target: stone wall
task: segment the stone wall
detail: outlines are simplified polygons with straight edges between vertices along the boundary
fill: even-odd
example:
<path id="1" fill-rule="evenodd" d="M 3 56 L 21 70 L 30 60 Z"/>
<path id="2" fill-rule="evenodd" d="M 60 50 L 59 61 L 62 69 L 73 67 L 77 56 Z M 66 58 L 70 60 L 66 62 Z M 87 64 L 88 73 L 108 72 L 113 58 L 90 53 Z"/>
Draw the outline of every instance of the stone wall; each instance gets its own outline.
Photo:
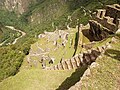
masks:
<path id="1" fill-rule="evenodd" d="M 116 24 L 113 23 L 113 18 L 112 18 L 108 16 L 102 18 L 96 17 L 95 20 L 102 25 L 109 30 L 113 32 L 117 31 L 117 27 Z"/>
<path id="2" fill-rule="evenodd" d="M 94 48 L 85 52 L 81 53 L 83 54 L 78 54 L 73 57 L 69 59 L 64 60 L 56 65 L 55 66 L 47 67 L 44 69 L 49 70 L 68 70 L 75 69 L 79 68 L 84 65 L 89 65 L 96 60 L 97 57 L 103 52 L 104 52 L 107 46 L 105 45 L 101 46 L 103 47 L 97 47 L 95 50 Z"/>
<path id="3" fill-rule="evenodd" d="M 89 34 L 91 35 L 94 40 L 94 41 L 98 41 L 108 37 L 110 33 L 111 33 L 113 32 L 109 31 L 110 30 L 104 27 L 96 21 L 95 20 L 91 20 L 89 21 L 90 27 Z"/>
<path id="4" fill-rule="evenodd" d="M 94 68 L 99 65 L 100 64 L 98 64 L 95 62 L 93 62 L 90 66 L 84 73 L 82 77 L 81 76 L 80 81 L 78 81 L 75 85 L 71 86 L 68 90 L 82 90 L 82 83 L 83 85 L 82 81 L 86 78 L 88 78 L 91 74 L 91 69 Z M 100 52 L 102 52 L 104 49 L 109 48 L 110 44 L 109 42 L 107 43 L 101 47 L 99 47 L 96 49 Z M 96 58 L 101 58 L 101 55 L 100 55 Z M 112 40 L 111 42 L 113 42 Z"/>
<path id="5" fill-rule="evenodd" d="M 112 5 L 108 5 L 105 7 L 106 11 L 106 12 L 105 16 L 109 16 L 113 18 L 120 18 L 120 5 L 116 4 Z"/>
<path id="6" fill-rule="evenodd" d="M 89 21 L 90 27 L 90 32 L 88 33 L 92 34 L 96 41 L 97 40 L 101 40 L 107 37 L 108 37 L 109 34 L 111 34 L 115 33 L 118 29 L 120 25 L 120 19 L 119 21 L 120 15 L 120 5 L 116 4 L 112 5 L 108 5 L 104 8 L 106 9 L 98 9 L 96 14 L 97 15 L 93 17 L 94 19 L 95 20 L 91 20 Z"/>

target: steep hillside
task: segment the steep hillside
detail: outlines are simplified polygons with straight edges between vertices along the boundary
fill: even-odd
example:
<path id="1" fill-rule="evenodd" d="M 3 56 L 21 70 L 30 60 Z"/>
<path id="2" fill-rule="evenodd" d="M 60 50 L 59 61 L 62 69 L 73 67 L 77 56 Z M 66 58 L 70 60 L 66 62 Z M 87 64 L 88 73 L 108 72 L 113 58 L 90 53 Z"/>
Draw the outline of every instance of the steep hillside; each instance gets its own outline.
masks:
<path id="1" fill-rule="evenodd" d="M 105 6 L 107 4 L 119 3 L 119 0 L 100 0 L 102 1 L 94 0 L 47 0 L 1 0 L 0 3 L 1 7 L 0 14 L 0 21 L 4 26 L 9 25 L 11 25 L 18 29 L 22 30 L 27 33 L 26 36 L 25 36 L 19 40 L 18 41 L 15 45 L 0 47 L 0 61 L 1 64 L 0 69 L 0 80 L 2 80 L 12 75 L 15 75 L 19 70 L 19 69 L 21 66 L 24 56 L 29 54 L 30 46 L 33 43 L 38 40 L 38 36 L 39 34 L 44 32 L 45 31 L 52 31 L 62 29 L 69 29 L 69 27 L 74 27 L 80 23 L 87 24 L 89 19 L 93 18 L 91 17 L 96 8 L 101 8 Z M 66 46 L 63 50 L 63 47 L 59 49 L 58 48 L 57 54 L 54 54 L 50 46 L 53 46 L 53 41 L 52 44 L 47 42 L 45 42 L 46 45 L 44 46 L 43 44 L 42 48 L 46 49 L 46 47 L 50 47 L 51 52 L 49 53 L 51 56 L 53 55 L 58 58 L 59 61 L 62 57 L 63 52 L 62 53 L 60 57 L 58 57 L 59 52 L 61 52 L 62 50 L 65 51 L 71 52 L 71 54 L 70 55 L 66 54 L 65 55 L 66 58 L 70 58 L 72 55 L 76 47 L 72 46 L 72 48 L 70 49 L 68 48 L 69 46 L 70 45 Z M 11 36 L 10 35 L 5 28 L 1 31 L 3 31 L 7 33 L 3 35 Z M 76 32 L 74 32 L 74 34 L 72 38 L 74 38 L 74 43 L 76 43 L 77 37 L 75 40 L 76 35 Z M 36 48 L 37 42 L 30 47 L 32 47 Z M 15 32 L 11 32 L 10 30 L 10 33 L 18 34 Z M 85 39 L 83 40 L 89 41 L 85 36 Z M 57 41 L 61 43 L 61 39 L 60 39 Z M 36 3 L 31 3 L 31 1 L 35 2 Z M 78 47 L 78 52 L 80 52 L 79 49 Z M 18 14 L 23 14 L 18 16 Z M 32 59 L 36 59 L 36 57 Z M 41 40 L 44 41 L 44 40 L 45 39 Z M 70 43 L 70 42 L 71 41 L 67 42 Z"/>
<path id="2" fill-rule="evenodd" d="M 5 10 L 17 12 L 15 13 L 19 14 L 17 15 L 22 14 L 28 10 L 29 4 L 33 3 L 34 2 L 36 1 L 34 0 L 1 0 L 0 3 L 0 7 Z"/>
<path id="3" fill-rule="evenodd" d="M 26 21 L 30 23 L 28 24 L 31 25 L 27 27 L 28 30 L 31 29 L 31 33 L 32 32 L 37 35 L 42 31 L 46 30 L 47 31 L 51 31 L 57 29 L 66 29 L 67 27 L 67 25 L 71 27 L 75 27 L 78 23 L 83 23 L 84 25 L 88 23 L 88 20 L 92 18 L 92 14 L 95 10 L 97 8 L 101 8 L 105 7 L 106 4 L 110 4 L 117 3 L 119 2 L 116 0 L 111 0 L 107 1 L 101 0 L 103 1 L 93 0 L 61 0 L 45 0 L 41 1 L 37 1 L 39 2 L 30 6 L 28 12 L 23 15 L 23 19 L 24 17 Z M 26 19 L 27 17 L 27 21 Z"/>
<path id="4" fill-rule="evenodd" d="M 87 90 L 85 89 L 92 90 L 108 90 L 106 89 L 113 90 L 119 90 L 120 88 L 120 55 L 119 57 L 120 51 L 120 37 L 118 38 L 119 37 L 115 38 L 114 38 L 112 43 L 111 43 L 109 48 L 98 58 L 97 58 L 96 62 L 91 65 L 86 71 L 80 81 L 70 88 L 69 90 Z"/>

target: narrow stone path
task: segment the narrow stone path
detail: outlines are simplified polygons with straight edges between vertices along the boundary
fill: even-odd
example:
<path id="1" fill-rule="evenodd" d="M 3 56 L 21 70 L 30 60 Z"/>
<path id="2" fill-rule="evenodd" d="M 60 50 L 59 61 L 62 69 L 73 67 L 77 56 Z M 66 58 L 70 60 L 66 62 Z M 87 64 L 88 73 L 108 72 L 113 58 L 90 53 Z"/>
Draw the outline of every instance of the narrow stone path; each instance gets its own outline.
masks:
<path id="1" fill-rule="evenodd" d="M 108 42 L 107 44 L 100 47 L 94 48 L 85 52 L 84 52 L 80 54 L 75 55 L 75 56 L 70 59 L 67 59 L 61 62 L 54 66 L 48 67 L 46 67 L 46 70 L 65 70 L 65 69 L 69 70 L 79 68 L 84 65 L 89 65 L 93 62 L 95 62 L 96 58 L 102 53 L 105 51 L 108 45 Z"/>
<path id="2" fill-rule="evenodd" d="M 68 90 L 82 90 L 81 86 L 82 84 L 82 80 L 85 80 L 83 79 L 89 77 L 89 76 L 91 72 L 91 70 L 90 72 L 91 68 L 94 68 L 99 65 L 100 64 L 98 64 L 95 62 L 93 62 L 90 66 L 84 73 L 80 80 L 81 81 L 78 81 L 75 85 L 71 86 Z M 103 46 L 100 48 L 101 47 L 97 48 L 98 51 L 103 52 L 103 50 L 105 50 L 109 48 L 111 48 L 111 46 L 109 42 L 107 43 Z M 100 58 L 101 58 L 101 54 L 100 56 L 97 57 Z M 114 42 L 113 40 L 112 42 Z"/>

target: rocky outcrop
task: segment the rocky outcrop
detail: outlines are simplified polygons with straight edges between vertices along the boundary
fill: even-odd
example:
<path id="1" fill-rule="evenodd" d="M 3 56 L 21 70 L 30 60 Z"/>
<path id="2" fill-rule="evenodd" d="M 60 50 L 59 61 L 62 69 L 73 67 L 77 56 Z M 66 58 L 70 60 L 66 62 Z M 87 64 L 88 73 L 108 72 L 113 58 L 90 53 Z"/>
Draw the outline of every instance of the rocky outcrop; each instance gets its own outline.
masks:
<path id="1" fill-rule="evenodd" d="M 32 2 L 36 0 L 2 0 L 4 1 L 0 1 L 0 4 L 1 6 L 9 11 L 14 11 L 18 14 L 21 14 L 28 10 L 28 7 L 31 2 Z"/>

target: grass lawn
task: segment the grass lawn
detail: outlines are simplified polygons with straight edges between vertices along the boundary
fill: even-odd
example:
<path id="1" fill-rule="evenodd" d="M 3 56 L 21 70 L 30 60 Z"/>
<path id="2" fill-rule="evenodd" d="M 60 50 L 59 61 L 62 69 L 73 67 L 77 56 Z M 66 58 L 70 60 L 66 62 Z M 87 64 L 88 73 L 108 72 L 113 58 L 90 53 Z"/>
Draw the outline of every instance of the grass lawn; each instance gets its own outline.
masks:
<path id="1" fill-rule="evenodd" d="M 99 46 L 105 45 L 106 43 L 111 41 L 111 37 L 109 38 L 107 38 L 101 41 L 96 42 L 96 44 L 92 47 L 95 48 Z"/>
<path id="2" fill-rule="evenodd" d="M 16 75 L 12 77 L 10 77 L 0 83 L 0 90 L 54 90 L 59 87 L 59 86 L 66 78 L 71 76 L 71 74 L 76 70 L 64 71 L 49 71 L 37 69 L 32 69 L 28 70 L 23 70 L 21 71 Z M 69 85 L 69 82 L 68 83 Z"/>

